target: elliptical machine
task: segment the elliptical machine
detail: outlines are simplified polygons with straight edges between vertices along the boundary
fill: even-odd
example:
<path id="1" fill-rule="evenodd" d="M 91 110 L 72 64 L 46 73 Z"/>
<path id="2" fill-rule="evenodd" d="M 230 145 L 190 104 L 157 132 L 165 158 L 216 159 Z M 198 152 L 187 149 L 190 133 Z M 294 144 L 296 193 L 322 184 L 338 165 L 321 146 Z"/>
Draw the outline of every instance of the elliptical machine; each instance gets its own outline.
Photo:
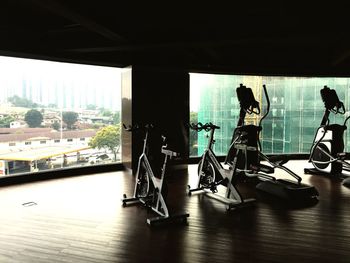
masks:
<path id="1" fill-rule="evenodd" d="M 334 176 L 342 178 L 346 176 L 342 171 L 350 172 L 350 163 L 344 160 L 350 158 L 349 153 L 344 153 L 344 144 L 343 135 L 345 130 L 347 129 L 346 124 L 350 116 L 345 119 L 343 125 L 337 124 L 330 124 L 329 116 L 331 112 L 335 114 L 345 115 L 345 108 L 343 102 L 339 100 L 336 91 L 324 85 L 324 88 L 320 90 L 321 98 L 324 103 L 325 109 L 321 124 L 316 133 L 314 139 L 310 152 L 309 163 L 310 161 L 315 168 L 305 168 L 304 172 L 308 174 Z M 350 186 L 350 178 L 346 178 L 343 182 L 345 186 Z"/>
<path id="2" fill-rule="evenodd" d="M 259 103 L 255 99 L 252 90 L 241 84 L 236 90 L 240 106 L 240 114 L 237 126 L 234 131 L 231 144 L 229 149 L 229 153 L 226 158 L 225 163 L 229 165 L 233 171 L 235 171 L 236 176 L 242 175 L 246 178 L 257 178 L 260 182 L 255 186 L 259 190 L 278 197 L 288 201 L 294 202 L 311 200 L 317 198 L 318 192 L 315 187 L 301 183 L 302 178 L 283 165 L 289 160 L 285 156 L 281 155 L 274 158 L 268 158 L 262 151 L 262 147 L 260 141 L 260 133 L 262 130 L 262 122 L 268 114 L 270 109 L 270 103 L 268 93 L 265 85 L 263 85 L 264 94 L 267 102 L 267 108 L 265 113 L 261 118 L 258 125 L 245 125 L 245 118 L 247 114 L 260 114 L 260 108 Z M 293 177 L 294 181 L 287 179 L 277 179 L 271 175 L 275 172 L 275 168 L 282 170 Z M 267 165 L 261 163 L 261 161 L 266 161 Z"/>

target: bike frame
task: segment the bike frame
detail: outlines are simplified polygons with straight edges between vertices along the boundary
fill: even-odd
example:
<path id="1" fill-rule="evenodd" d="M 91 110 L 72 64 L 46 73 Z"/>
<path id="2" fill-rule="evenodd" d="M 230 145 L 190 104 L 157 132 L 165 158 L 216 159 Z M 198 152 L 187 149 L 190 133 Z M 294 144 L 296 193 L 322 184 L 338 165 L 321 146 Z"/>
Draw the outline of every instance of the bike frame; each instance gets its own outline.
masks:
<path id="1" fill-rule="evenodd" d="M 207 147 L 202 155 L 201 159 L 201 163 L 199 168 L 199 172 L 197 184 L 197 188 L 188 190 L 191 192 L 203 190 L 207 190 L 207 188 L 200 185 L 201 180 L 201 176 L 204 174 L 203 169 L 204 162 L 207 160 L 209 162 L 214 166 L 214 174 L 216 169 L 218 171 L 222 179 L 219 181 L 215 182 L 215 185 L 218 185 L 225 181 L 227 183 L 225 196 L 221 199 L 219 198 L 218 200 L 223 202 L 229 205 L 229 206 L 233 206 L 241 204 L 244 202 L 255 201 L 254 199 L 249 200 L 243 200 L 241 195 L 232 183 L 232 179 L 235 172 L 234 170 L 230 170 L 224 169 L 220 162 L 218 160 L 215 154 L 212 149 L 214 142 L 214 136 L 215 128 L 210 129 L 210 133 Z M 232 199 L 231 194 L 233 197 Z"/>
<path id="2" fill-rule="evenodd" d="M 154 174 L 148 159 L 146 152 L 148 136 L 148 132 L 147 130 L 144 140 L 143 149 L 142 153 L 139 158 L 138 163 L 135 182 L 134 193 L 133 197 L 124 199 L 125 202 L 140 202 L 145 205 L 147 205 L 147 201 L 153 196 L 149 192 L 149 185 L 148 183 L 147 194 L 145 197 L 138 197 L 137 194 L 138 187 L 138 183 L 141 178 L 141 168 L 143 164 L 145 168 L 147 173 L 149 183 L 153 184 L 154 188 L 158 188 L 158 193 L 156 203 L 150 206 L 153 211 L 163 217 L 169 217 L 169 212 L 165 202 L 164 198 L 161 193 L 162 192 L 162 188 L 165 172 L 166 165 L 168 157 L 168 155 L 165 155 L 165 159 L 163 165 L 163 167 L 160 179 L 156 178 Z M 160 211 L 161 207 L 164 212 Z"/>
<path id="3" fill-rule="evenodd" d="M 146 130 L 142 152 L 138 160 L 135 182 L 134 192 L 133 197 L 129 198 L 124 193 L 122 201 L 124 207 L 129 203 L 142 203 L 147 207 L 153 209 L 151 210 L 160 216 L 146 219 L 147 224 L 151 225 L 162 222 L 166 222 L 178 220 L 184 222 L 188 219 L 185 219 L 190 215 L 187 213 L 182 213 L 170 215 L 165 200 L 164 196 L 162 194 L 163 182 L 165 175 L 168 158 L 179 155 L 176 152 L 166 149 L 167 145 L 162 145 L 161 152 L 165 155 L 160 178 L 157 178 L 154 174 L 146 153 L 148 137 L 149 128 L 154 127 L 151 125 L 147 125 Z M 147 176 L 147 189 L 145 196 L 139 196 L 138 193 L 142 184 L 143 180 L 142 176 Z M 132 127 L 126 128 L 128 131 L 132 131 Z M 152 188 L 153 192 L 150 192 L 150 184 L 152 184 Z M 142 174 L 143 170 L 140 170 L 144 168 L 146 174 Z M 138 129 L 138 126 L 135 128 Z"/>
<path id="4" fill-rule="evenodd" d="M 214 135 L 215 129 L 211 129 L 210 132 L 208 143 L 207 147 L 202 155 L 201 160 L 202 160 L 201 163 L 199 171 L 200 173 L 201 174 L 203 170 L 203 166 L 204 162 L 206 159 L 210 160 L 216 170 L 219 171 L 220 175 L 223 177 L 224 177 L 220 171 L 224 168 L 218 160 L 215 154 L 212 149 L 212 147 L 214 143 Z M 199 176 L 197 187 L 199 187 L 200 183 L 200 178 Z"/>

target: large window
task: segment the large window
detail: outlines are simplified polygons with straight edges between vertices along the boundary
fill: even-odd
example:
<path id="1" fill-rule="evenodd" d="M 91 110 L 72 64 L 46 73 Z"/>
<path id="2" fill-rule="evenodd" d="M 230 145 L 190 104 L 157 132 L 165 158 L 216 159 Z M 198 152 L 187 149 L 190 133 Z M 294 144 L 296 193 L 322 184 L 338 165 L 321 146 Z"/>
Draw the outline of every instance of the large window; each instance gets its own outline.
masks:
<path id="1" fill-rule="evenodd" d="M 119 68 L 86 65 L 7 57 L 0 57 L 0 154 L 0 174 L 3 176 L 23 173 L 100 164 L 115 162 L 120 162 L 120 100 L 121 72 Z"/>
<path id="2" fill-rule="evenodd" d="M 226 155 L 239 115 L 239 106 L 236 94 L 236 88 L 241 84 L 251 88 L 256 98 L 262 105 L 262 112 L 264 112 L 266 104 L 263 93 L 262 85 L 266 84 L 271 103 L 270 113 L 264 121 L 261 139 L 264 153 L 309 153 L 310 148 L 317 128 L 320 124 L 324 109 L 320 94 L 320 90 L 326 85 L 336 90 L 340 99 L 344 102 L 346 110 L 350 109 L 349 95 L 350 97 L 350 78 L 292 77 L 260 76 L 232 75 L 200 74 L 190 74 L 190 100 L 191 122 L 211 122 L 221 127 L 216 133 L 215 152 L 219 155 Z M 196 156 L 202 153 L 208 142 L 204 132 L 198 133 L 190 130 L 190 156 Z M 331 122 L 342 123 L 347 115 L 333 115 L 331 117 Z M 344 140 L 346 149 L 350 150 L 350 134 L 346 133 Z M 246 117 L 248 122 L 257 124 L 261 116 Z"/>

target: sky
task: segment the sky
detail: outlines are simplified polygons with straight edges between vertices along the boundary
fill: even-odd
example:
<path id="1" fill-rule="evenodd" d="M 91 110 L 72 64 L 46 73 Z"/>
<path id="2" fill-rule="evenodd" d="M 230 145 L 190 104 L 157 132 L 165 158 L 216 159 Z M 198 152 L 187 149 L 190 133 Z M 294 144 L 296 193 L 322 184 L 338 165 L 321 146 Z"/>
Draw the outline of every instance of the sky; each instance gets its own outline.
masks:
<path id="1" fill-rule="evenodd" d="M 0 102 L 4 102 L 7 98 L 22 92 L 23 78 L 31 85 L 35 87 L 40 86 L 52 97 L 52 93 L 56 86 L 62 87 L 64 86 L 69 87 L 69 93 L 65 96 L 74 96 L 74 99 L 79 100 L 79 94 L 87 94 L 92 100 L 96 94 L 100 94 L 99 99 L 99 104 L 104 104 L 103 99 L 110 99 L 112 96 L 115 107 L 120 109 L 121 97 L 120 91 L 121 89 L 121 68 L 80 64 L 59 62 L 14 57 L 0 56 L 0 91 Z M 202 74 L 190 73 L 190 111 L 197 111 L 199 106 L 200 92 L 200 87 L 207 81 L 206 74 Z M 47 94 L 43 99 L 46 104 L 53 103 Z"/>
<path id="2" fill-rule="evenodd" d="M 120 105 L 121 73 L 121 69 L 113 67 L 99 66 L 79 64 L 58 62 L 31 59 L 0 56 L 0 88 L 3 92 L 7 89 L 15 91 L 21 91 L 23 84 L 23 79 L 26 79 L 32 86 L 41 85 L 44 89 L 49 90 L 54 86 L 68 86 L 71 94 L 81 94 L 85 92 L 104 94 L 109 98 L 112 96 L 116 104 Z M 2 94 L 5 95 L 9 96 L 12 94 Z"/>

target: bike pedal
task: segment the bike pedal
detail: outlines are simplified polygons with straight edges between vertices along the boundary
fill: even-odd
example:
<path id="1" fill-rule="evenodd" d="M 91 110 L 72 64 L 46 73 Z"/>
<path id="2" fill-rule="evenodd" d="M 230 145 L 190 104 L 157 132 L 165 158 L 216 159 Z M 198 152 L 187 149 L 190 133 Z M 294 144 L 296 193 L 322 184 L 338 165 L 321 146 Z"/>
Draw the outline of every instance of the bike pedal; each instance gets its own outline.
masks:
<path id="1" fill-rule="evenodd" d="M 210 186 L 210 191 L 213 193 L 217 193 L 218 192 L 217 188 L 215 184 L 214 184 Z"/>

